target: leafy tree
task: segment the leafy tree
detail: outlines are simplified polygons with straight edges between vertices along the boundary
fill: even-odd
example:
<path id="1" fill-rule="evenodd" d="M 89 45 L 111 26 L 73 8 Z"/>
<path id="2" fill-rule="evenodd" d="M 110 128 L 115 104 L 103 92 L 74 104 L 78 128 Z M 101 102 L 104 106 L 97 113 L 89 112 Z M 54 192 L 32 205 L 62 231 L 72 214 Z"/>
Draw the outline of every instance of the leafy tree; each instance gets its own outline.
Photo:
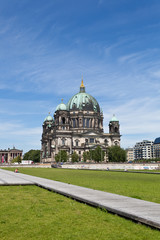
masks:
<path id="1" fill-rule="evenodd" d="M 26 160 L 31 160 L 35 162 L 40 162 L 40 150 L 33 150 L 33 149 L 25 153 L 23 159 Z"/>
<path id="2" fill-rule="evenodd" d="M 60 150 L 59 152 L 55 157 L 56 162 L 67 162 L 68 158 L 67 152 L 64 150 Z"/>
<path id="3" fill-rule="evenodd" d="M 101 148 L 100 146 L 97 146 L 95 150 L 93 150 L 92 154 L 93 152 L 93 160 L 95 160 L 97 162 L 103 161 L 104 159 L 104 152 Z"/>
<path id="4" fill-rule="evenodd" d="M 89 150 L 89 154 L 90 158 L 88 159 L 93 160 L 94 158 L 94 150 Z"/>
<path id="5" fill-rule="evenodd" d="M 76 152 L 72 152 L 74 153 L 71 155 L 72 162 L 78 162 L 79 161 L 79 157 L 77 153 Z"/>
<path id="6" fill-rule="evenodd" d="M 84 152 L 83 153 L 83 161 L 86 162 L 88 160 L 90 160 L 90 152 L 88 151 Z"/>
<path id="7" fill-rule="evenodd" d="M 83 153 L 83 157 L 84 161 L 89 160 L 93 160 L 97 162 L 103 161 L 104 160 L 104 156 L 105 154 L 103 150 L 102 150 L 100 146 L 97 146 L 95 150 L 89 150 L 89 153 L 88 151 Z"/>
<path id="8" fill-rule="evenodd" d="M 108 158 L 110 162 L 125 162 L 126 160 L 126 151 L 120 147 L 118 146 L 112 146 L 108 148 Z"/>
<path id="9" fill-rule="evenodd" d="M 11 161 L 13 163 L 17 162 L 20 163 L 21 163 L 21 158 L 22 157 L 18 156 Z"/>

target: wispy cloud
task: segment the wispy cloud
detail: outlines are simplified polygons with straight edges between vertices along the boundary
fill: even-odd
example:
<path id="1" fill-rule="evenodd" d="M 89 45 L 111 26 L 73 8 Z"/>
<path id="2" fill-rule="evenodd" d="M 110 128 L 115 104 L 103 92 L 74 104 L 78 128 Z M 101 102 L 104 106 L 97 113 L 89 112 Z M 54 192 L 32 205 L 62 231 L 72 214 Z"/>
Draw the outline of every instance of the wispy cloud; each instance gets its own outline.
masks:
<path id="1" fill-rule="evenodd" d="M 118 61 L 121 63 L 123 63 L 127 61 L 131 61 L 136 60 L 140 58 L 142 58 L 142 57 L 141 53 L 134 53 L 132 54 L 126 55 L 119 58 Z"/>

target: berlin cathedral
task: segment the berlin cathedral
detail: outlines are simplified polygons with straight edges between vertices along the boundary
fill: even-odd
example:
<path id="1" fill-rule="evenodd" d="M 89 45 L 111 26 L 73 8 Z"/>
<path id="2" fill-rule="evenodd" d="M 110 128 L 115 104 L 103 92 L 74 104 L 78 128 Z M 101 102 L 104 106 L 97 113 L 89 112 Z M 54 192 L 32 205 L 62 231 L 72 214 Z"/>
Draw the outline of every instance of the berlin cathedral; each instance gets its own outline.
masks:
<path id="1" fill-rule="evenodd" d="M 49 114 L 45 119 L 43 123 L 43 130 L 41 142 L 42 142 L 41 162 L 54 162 L 56 154 L 61 150 L 65 150 L 71 158 L 71 153 L 76 152 L 79 156 L 79 161 L 83 161 L 83 154 L 85 151 L 94 150 L 98 146 L 100 146 L 102 150 L 106 151 L 109 146 L 117 145 L 120 146 L 120 127 L 119 122 L 115 116 L 113 115 L 112 119 L 109 122 L 109 133 L 104 133 L 103 128 L 103 113 L 96 99 L 85 91 L 85 87 L 82 80 L 79 93 L 78 93 L 71 97 L 67 104 L 64 104 L 63 101 L 57 106 L 53 117 Z M 107 155 L 104 159 L 107 160 Z"/>

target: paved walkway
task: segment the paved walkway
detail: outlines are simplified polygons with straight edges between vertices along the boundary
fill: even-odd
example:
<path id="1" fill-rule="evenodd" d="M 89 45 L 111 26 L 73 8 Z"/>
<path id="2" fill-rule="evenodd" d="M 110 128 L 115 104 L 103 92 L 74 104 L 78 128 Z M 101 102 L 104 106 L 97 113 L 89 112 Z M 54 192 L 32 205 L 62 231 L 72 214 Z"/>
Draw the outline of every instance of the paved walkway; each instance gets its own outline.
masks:
<path id="1" fill-rule="evenodd" d="M 13 172 L 0 169 L 0 185 L 32 185 L 36 183 L 32 183 L 29 179 L 29 181 L 26 179 L 21 178 L 18 176 L 17 175 L 17 174 Z"/>
<path id="2" fill-rule="evenodd" d="M 145 224 L 156 228 L 160 229 L 160 204 L 155 203 L 132 198 L 110 193 L 105 192 L 77 186 L 60 182 L 42 178 L 19 173 L 15 173 L 13 172 L 0 169 L 0 185 L 11 185 L 20 184 L 18 185 L 24 184 L 28 185 L 29 184 L 33 184 L 53 191 L 72 198 L 77 200 L 97 207 L 104 208 L 111 212 L 119 215 Z"/>

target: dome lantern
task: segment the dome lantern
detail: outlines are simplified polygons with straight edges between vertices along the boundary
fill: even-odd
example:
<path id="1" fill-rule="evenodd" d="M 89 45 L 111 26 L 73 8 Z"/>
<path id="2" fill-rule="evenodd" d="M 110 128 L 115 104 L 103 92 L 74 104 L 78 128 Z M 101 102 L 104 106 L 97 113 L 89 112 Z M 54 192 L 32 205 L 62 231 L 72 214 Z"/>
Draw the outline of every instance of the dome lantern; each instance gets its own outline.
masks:
<path id="1" fill-rule="evenodd" d="M 85 93 L 85 87 L 83 81 L 83 75 L 82 78 L 80 89 L 80 93 Z"/>

